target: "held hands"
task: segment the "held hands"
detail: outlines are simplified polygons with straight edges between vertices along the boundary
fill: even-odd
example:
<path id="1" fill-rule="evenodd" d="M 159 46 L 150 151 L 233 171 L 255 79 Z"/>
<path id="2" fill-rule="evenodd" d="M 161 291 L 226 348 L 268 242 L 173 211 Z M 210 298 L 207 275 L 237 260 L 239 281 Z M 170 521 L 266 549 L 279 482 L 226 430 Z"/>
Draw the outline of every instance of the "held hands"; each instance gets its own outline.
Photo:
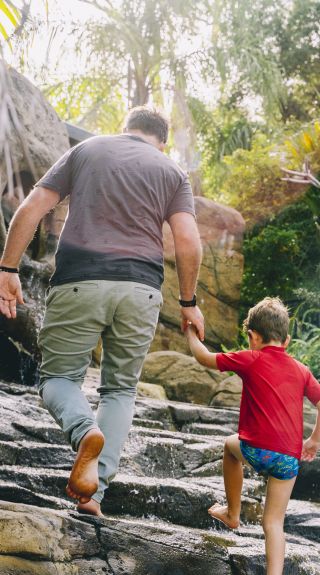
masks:
<path id="1" fill-rule="evenodd" d="M 301 458 L 302 461 L 306 461 L 309 462 L 314 460 L 316 456 L 317 452 L 320 448 L 320 442 L 316 442 L 312 437 L 309 437 L 308 439 L 304 441 L 303 446 Z"/>
<path id="2" fill-rule="evenodd" d="M 182 315 L 181 330 L 187 334 L 188 330 L 187 331 L 188 326 L 193 325 L 200 340 L 203 341 L 205 336 L 204 327 L 204 318 L 202 313 L 199 307 L 195 306 L 196 307 L 181 307 L 181 317 Z"/>
<path id="3" fill-rule="evenodd" d="M 16 318 L 16 303 L 24 304 L 22 293 L 20 281 L 18 274 L 8 273 L 9 272 L 0 271 L 0 313 L 9 319 L 13 319 Z"/>

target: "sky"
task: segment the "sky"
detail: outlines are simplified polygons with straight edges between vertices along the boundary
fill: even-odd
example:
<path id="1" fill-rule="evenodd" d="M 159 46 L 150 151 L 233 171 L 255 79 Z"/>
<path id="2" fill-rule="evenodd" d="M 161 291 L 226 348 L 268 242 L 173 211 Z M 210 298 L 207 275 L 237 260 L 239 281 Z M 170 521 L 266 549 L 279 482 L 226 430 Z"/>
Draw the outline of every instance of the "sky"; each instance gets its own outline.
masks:
<path id="1" fill-rule="evenodd" d="M 49 10 L 47 15 L 45 0 L 31 0 L 31 14 L 35 22 L 42 22 L 42 28 L 36 25 L 34 31 L 30 33 L 30 40 L 27 57 L 29 66 L 25 73 L 31 81 L 36 81 L 36 75 L 32 71 L 38 72 L 44 64 L 48 63 L 53 74 L 53 64 L 58 64 L 57 73 L 61 79 L 65 79 L 75 71 L 75 65 L 78 65 L 78 60 L 71 54 L 73 46 L 72 34 L 69 39 L 68 37 L 72 29 L 73 25 L 84 26 L 89 20 L 101 18 L 100 13 L 96 8 L 78 0 L 49 0 L 48 4 Z M 7 46 L 5 53 L 6 60 L 14 67 L 19 67 L 21 52 L 15 47 L 12 52 Z M 66 42 L 69 47 L 61 54 L 61 46 L 62 42 Z M 20 0 L 15 3 L 20 6 L 24 3 Z M 50 50 L 48 50 L 48 44 L 50 44 Z"/>

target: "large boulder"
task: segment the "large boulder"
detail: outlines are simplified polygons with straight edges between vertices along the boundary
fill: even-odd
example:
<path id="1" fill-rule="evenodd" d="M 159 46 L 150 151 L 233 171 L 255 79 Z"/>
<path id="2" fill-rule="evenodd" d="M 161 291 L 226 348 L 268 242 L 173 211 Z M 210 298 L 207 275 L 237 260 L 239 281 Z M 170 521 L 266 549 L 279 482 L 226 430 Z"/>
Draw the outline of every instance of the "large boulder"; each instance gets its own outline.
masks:
<path id="1" fill-rule="evenodd" d="M 5 71 L 7 83 L 6 90 L 8 99 L 14 111 L 11 117 L 9 136 L 9 146 L 12 163 L 15 172 L 29 172 L 35 179 L 39 179 L 58 159 L 70 146 L 67 130 L 64 123 L 60 121 L 52 106 L 46 101 L 40 90 L 33 85 L 29 80 L 12 68 L 6 67 Z M 2 177 L 2 181 L 6 181 L 5 158 L 0 156 L 0 166 Z M 4 63 L 0 62 L 1 68 L 5 67 Z"/>
<path id="2" fill-rule="evenodd" d="M 238 375 L 234 374 L 228 377 L 227 377 L 220 382 L 216 388 L 214 395 L 211 400 L 210 405 L 218 406 L 239 407 L 240 405 L 242 390 L 242 380 Z"/>
<path id="3" fill-rule="evenodd" d="M 23 76 L 0 60 L 0 74 L 1 88 L 6 100 L 2 102 L 3 122 L 1 128 L 6 141 L 8 154 L 0 152 L 0 254 L 4 246 L 5 230 L 13 214 L 35 183 L 58 159 L 70 147 L 66 128 L 50 105 L 44 98 L 40 91 Z M 34 380 L 34 374 L 38 361 L 37 335 L 43 314 L 45 293 L 52 270 L 50 263 L 58 235 L 65 217 L 66 209 L 65 205 L 59 205 L 55 211 L 44 218 L 28 251 L 28 255 L 23 258 L 21 265 L 21 278 L 26 304 L 20 308 L 17 320 L 6 321 L 2 316 L 0 320 L 0 359 L 1 373 L 11 379 L 20 379 L 26 369 L 30 374 L 30 380 Z"/>
<path id="4" fill-rule="evenodd" d="M 0 78 L 6 103 L 3 109 L 4 116 L 2 129 L 7 142 L 10 159 L 0 150 L 0 189 L 1 207 L 6 223 L 37 180 L 48 170 L 69 147 L 69 140 L 67 130 L 64 123 L 60 121 L 52 106 L 46 101 L 39 89 L 32 85 L 30 81 L 13 69 L 8 67 L 4 62 L 0 60 Z M 61 226 L 56 224 L 56 219 L 61 220 L 61 209 L 46 217 L 43 225 L 46 236 Z M 3 237 L 0 237 L 0 252 L 2 248 Z"/>
<path id="5" fill-rule="evenodd" d="M 142 380 L 151 383 L 164 386 L 167 396 L 170 400 L 188 402 L 198 404 L 206 405 L 210 404 L 215 394 L 219 383 L 223 377 L 217 371 L 209 370 L 197 363 L 195 359 L 178 352 L 171 351 L 167 352 L 161 351 L 148 354 L 144 363 L 142 374 Z"/>
<path id="6" fill-rule="evenodd" d="M 197 295 L 200 306 L 205 316 L 206 324 L 206 342 L 213 346 L 232 343 L 237 336 L 238 324 L 238 310 L 243 269 L 243 257 L 241 251 L 245 223 L 240 213 L 232 208 L 221 205 L 209 199 L 201 197 L 195 197 L 196 216 L 203 248 L 203 259 L 199 276 Z M 173 350 L 186 353 L 187 347 L 184 338 L 180 331 L 180 311 L 178 303 L 179 290 L 175 264 L 174 246 L 172 234 L 168 224 L 164 224 L 165 281 L 163 288 L 164 303 L 160 316 L 160 321 L 151 351 L 162 350 Z"/>

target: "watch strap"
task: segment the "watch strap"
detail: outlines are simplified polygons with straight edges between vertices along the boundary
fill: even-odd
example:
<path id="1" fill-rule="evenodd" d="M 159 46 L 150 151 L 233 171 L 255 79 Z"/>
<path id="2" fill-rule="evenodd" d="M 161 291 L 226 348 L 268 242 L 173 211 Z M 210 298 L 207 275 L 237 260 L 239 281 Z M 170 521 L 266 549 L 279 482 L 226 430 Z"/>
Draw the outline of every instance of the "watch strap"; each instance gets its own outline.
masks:
<path id="1" fill-rule="evenodd" d="M 180 306 L 185 307 L 195 307 L 197 304 L 196 295 L 195 293 L 192 299 L 193 300 L 183 300 L 180 298 L 179 297 L 179 302 Z"/>
<path id="2" fill-rule="evenodd" d="M 14 268 L 0 265 L 0 271 L 6 272 L 9 273 L 19 273 L 19 269 L 18 268 Z"/>

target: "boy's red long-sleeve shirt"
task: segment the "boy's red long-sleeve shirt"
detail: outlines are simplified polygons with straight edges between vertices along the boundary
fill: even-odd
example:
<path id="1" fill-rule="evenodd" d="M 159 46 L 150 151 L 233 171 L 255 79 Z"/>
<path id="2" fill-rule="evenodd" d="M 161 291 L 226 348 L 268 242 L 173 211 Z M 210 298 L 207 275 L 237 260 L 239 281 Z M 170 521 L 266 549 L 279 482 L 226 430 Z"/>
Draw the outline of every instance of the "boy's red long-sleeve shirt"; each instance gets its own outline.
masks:
<path id="1" fill-rule="evenodd" d="M 300 459 L 301 455 L 303 438 L 303 399 L 305 395 L 315 406 L 320 400 L 320 385 L 308 368 L 290 356 L 283 347 L 267 346 L 258 351 L 242 351 L 230 353 L 220 353 L 216 355 L 217 366 L 220 371 L 232 371 L 238 374 L 243 380 L 243 389 L 240 409 L 239 430 L 239 438 L 252 446 L 291 455 Z"/>

